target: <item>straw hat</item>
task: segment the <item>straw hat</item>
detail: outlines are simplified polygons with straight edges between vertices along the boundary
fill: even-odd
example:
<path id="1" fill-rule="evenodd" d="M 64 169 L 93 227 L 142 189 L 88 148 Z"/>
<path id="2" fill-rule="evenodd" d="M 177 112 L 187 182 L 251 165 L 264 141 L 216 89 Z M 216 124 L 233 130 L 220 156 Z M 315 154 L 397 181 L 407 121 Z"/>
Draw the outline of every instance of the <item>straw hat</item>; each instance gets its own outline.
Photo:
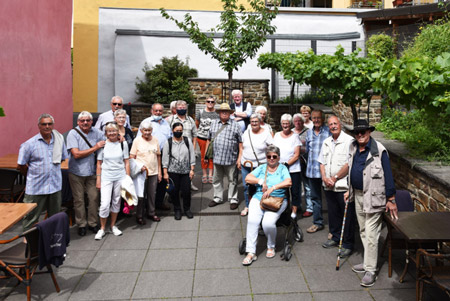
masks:
<path id="1" fill-rule="evenodd" d="M 235 111 L 231 109 L 228 103 L 222 103 L 218 109 L 217 107 L 216 111 L 220 112 L 221 111 L 227 111 L 231 113 L 232 113 Z"/>

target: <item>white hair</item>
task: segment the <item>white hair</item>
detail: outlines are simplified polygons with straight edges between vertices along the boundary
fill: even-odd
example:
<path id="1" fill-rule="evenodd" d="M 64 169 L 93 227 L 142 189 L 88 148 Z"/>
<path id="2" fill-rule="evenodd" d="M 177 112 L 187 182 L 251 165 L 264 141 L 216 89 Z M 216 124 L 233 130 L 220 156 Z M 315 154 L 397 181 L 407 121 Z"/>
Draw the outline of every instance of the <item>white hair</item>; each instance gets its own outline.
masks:
<path id="1" fill-rule="evenodd" d="M 237 95 L 242 95 L 243 94 L 241 90 L 233 90 L 232 92 L 232 96 L 236 95 L 239 94 Z"/>
<path id="2" fill-rule="evenodd" d="M 262 119 L 259 113 L 253 113 L 250 117 L 249 119 L 251 120 L 252 119 L 257 118 L 260 123 L 262 120 Z"/>
<path id="3" fill-rule="evenodd" d="M 77 118 L 77 120 L 79 120 L 84 117 L 86 117 L 90 119 L 91 121 L 93 118 L 93 117 L 91 113 L 87 111 L 84 111 L 80 112 L 80 113 Z"/>
<path id="4" fill-rule="evenodd" d="M 38 124 L 40 124 L 41 120 L 45 118 L 49 118 L 53 121 L 51 122 L 54 123 L 54 120 L 53 116 L 49 115 L 51 114 L 44 113 L 43 115 L 42 113 L 38 119 Z"/>
<path id="5" fill-rule="evenodd" d="M 188 106 L 186 101 L 182 100 L 178 100 L 177 102 L 176 100 L 176 107 L 184 105 L 187 107 Z"/>
<path id="6" fill-rule="evenodd" d="M 264 106 L 260 106 L 262 105 L 258 106 L 257 106 L 255 110 L 256 113 L 258 113 L 262 111 L 265 111 L 263 112 L 267 113 L 267 108 Z"/>
<path id="7" fill-rule="evenodd" d="M 299 113 L 295 113 L 297 114 L 294 114 L 292 119 L 294 122 L 295 118 L 299 118 L 304 124 L 305 120 L 305 119 L 303 115 Z"/>
<path id="8" fill-rule="evenodd" d="M 126 117 L 127 113 L 124 109 L 119 109 L 114 112 L 114 117 L 116 117 L 120 115 L 125 115 Z"/>
<path id="9" fill-rule="evenodd" d="M 151 129 L 153 128 L 151 122 L 149 121 L 144 121 L 146 120 L 142 121 L 140 125 L 140 129 Z"/>
<path id="10" fill-rule="evenodd" d="M 113 103 L 114 99 L 119 99 L 122 103 L 123 105 L 123 98 L 120 96 L 113 96 L 111 99 L 111 103 Z"/>
<path id="11" fill-rule="evenodd" d="M 289 121 L 290 124 L 292 124 L 292 117 L 291 115 L 286 113 L 287 114 L 283 114 L 280 119 L 280 124 L 283 121 Z"/>
<path id="12" fill-rule="evenodd" d="M 171 109 L 175 108 L 177 104 L 177 100 L 173 101 L 170 103 L 170 109 Z"/>

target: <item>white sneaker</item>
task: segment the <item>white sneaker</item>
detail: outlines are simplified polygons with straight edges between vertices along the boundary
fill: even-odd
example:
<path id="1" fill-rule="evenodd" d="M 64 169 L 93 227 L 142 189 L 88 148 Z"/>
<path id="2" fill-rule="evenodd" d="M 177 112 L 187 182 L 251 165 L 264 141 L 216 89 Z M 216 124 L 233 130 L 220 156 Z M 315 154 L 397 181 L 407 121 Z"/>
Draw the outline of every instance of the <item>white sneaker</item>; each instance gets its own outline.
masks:
<path id="1" fill-rule="evenodd" d="M 199 190 L 191 181 L 191 190 L 194 191 L 198 191 Z"/>
<path id="2" fill-rule="evenodd" d="M 95 240 L 101 240 L 105 235 L 105 231 L 101 229 L 96 233 L 95 238 Z"/>
<path id="3" fill-rule="evenodd" d="M 122 235 L 122 231 L 120 230 L 115 226 L 114 225 L 111 229 L 112 233 L 116 236 L 118 236 Z"/>

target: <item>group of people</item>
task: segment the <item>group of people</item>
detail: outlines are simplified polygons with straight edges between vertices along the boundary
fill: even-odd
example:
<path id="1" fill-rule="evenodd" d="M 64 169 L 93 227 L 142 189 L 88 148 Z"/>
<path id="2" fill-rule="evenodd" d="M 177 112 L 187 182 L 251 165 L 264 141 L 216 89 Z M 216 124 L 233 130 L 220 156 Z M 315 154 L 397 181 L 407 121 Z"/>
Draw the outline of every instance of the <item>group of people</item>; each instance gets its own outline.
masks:
<path id="1" fill-rule="evenodd" d="M 375 129 L 362 119 L 354 124 L 353 137 L 342 131 L 342 125 L 336 116 L 329 117 L 326 126 L 323 112 L 303 105 L 299 114 L 280 116 L 281 131 L 275 134 L 266 120 L 267 109 L 260 105 L 252 113 L 252 106 L 243 100 L 241 91 L 233 90 L 233 104 L 222 103 L 217 109 L 215 97 L 208 97 L 205 108 L 197 114 L 195 121 L 187 115 L 187 103 L 181 100 L 172 104 L 173 114 L 163 120 L 163 105 L 156 103 L 152 105 L 152 115 L 141 122 L 135 139 L 131 130 L 129 118 L 123 108 L 123 99 L 115 95 L 111 100 L 111 110 L 100 115 L 94 127 L 92 115 L 85 110 L 78 115 L 77 126 L 69 132 L 65 143 L 63 136 L 55 130 L 53 116 L 42 114 L 38 121 L 39 133 L 21 145 L 18 161 L 22 173 L 28 175 L 24 202 L 38 204 L 37 208 L 25 217 L 23 225 L 25 231 L 37 222 L 42 211 L 46 209 L 49 215 L 59 212 L 61 203 L 61 162 L 69 157 L 69 179 L 74 201 L 75 218 L 79 236 L 85 236 L 88 229 L 94 231 L 96 240 L 101 240 L 106 235 L 106 224 L 109 216 L 111 232 L 117 236 L 123 234 L 115 224 L 121 208 L 121 189 L 125 178 L 132 176 L 135 180 L 135 192 L 138 198 L 136 209 L 136 222 L 141 225 L 146 224 L 146 218 L 156 222 L 160 221 L 155 209 L 166 210 L 171 207 L 164 203 L 164 195 L 169 192 L 175 219 L 180 220 L 183 214 L 192 219 L 190 191 L 197 189 L 192 183 L 196 161 L 196 143 L 201 153 L 202 184 L 213 184 L 214 195 L 208 206 L 213 207 L 224 203 L 224 179 L 228 181 L 228 199 L 231 211 L 238 209 L 238 172 L 242 175 L 245 203 L 241 216 L 248 216 L 246 255 L 242 265 L 250 265 L 256 258 L 256 243 L 260 223 L 267 237 L 267 258 L 275 257 L 276 222 L 289 203 L 293 222 L 299 217 L 313 216 L 313 221 L 307 232 L 312 234 L 325 228 L 322 212 L 322 189 L 324 190 L 328 206 L 329 238 L 323 245 L 324 249 L 338 246 L 345 205 L 347 209 L 341 257 L 349 256 L 353 251 L 356 217 L 364 247 L 364 262 L 353 267 L 353 271 L 365 274 L 360 284 L 364 286 L 372 286 L 376 279 L 378 238 L 381 230 L 381 212 L 388 211 L 396 218 L 395 189 L 386 149 L 369 135 Z M 282 198 L 281 206 L 275 212 L 260 207 L 261 200 L 271 197 Z M 306 197 L 303 211 L 301 202 L 302 195 Z"/>

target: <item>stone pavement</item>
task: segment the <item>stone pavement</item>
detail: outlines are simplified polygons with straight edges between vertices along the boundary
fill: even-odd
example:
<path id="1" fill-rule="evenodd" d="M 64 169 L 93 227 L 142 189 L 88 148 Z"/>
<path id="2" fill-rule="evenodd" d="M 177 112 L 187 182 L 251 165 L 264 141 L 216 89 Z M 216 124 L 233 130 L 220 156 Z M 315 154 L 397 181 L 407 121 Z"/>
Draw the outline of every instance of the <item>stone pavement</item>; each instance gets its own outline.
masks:
<path id="1" fill-rule="evenodd" d="M 241 266 L 243 256 L 238 253 L 238 244 L 245 235 L 247 218 L 239 215 L 242 203 L 239 210 L 231 212 L 227 203 L 209 209 L 208 204 L 212 196 L 212 184 L 200 184 L 201 171 L 197 170 L 195 182 L 200 191 L 193 193 L 192 207 L 195 217 L 189 221 L 184 215 L 181 221 L 175 221 L 172 215 L 163 216 L 160 223 L 149 222 L 144 226 L 137 226 L 134 218 L 125 218 L 119 221 L 118 226 L 124 233 L 119 237 L 110 234 L 100 241 L 95 241 L 92 232 L 82 238 L 78 236 L 76 226 L 71 229 L 71 242 L 65 263 L 57 271 L 57 278 L 62 292 L 56 293 L 49 275 L 37 275 L 33 280 L 31 291 L 33 300 L 137 300 L 141 299 L 224 300 L 415 300 L 414 268 L 410 269 L 404 283 L 397 282 L 404 260 L 402 252 L 394 252 L 393 278 L 388 278 L 386 256 L 380 259 L 381 270 L 377 281 L 372 288 L 366 289 L 359 285 L 361 276 L 351 272 L 351 265 L 360 263 L 362 247 L 359 238 L 355 253 L 347 260 L 341 260 L 340 271 L 335 271 L 337 249 L 325 249 L 320 246 L 327 238 L 327 228 L 314 234 L 307 234 L 306 229 L 312 221 L 311 217 L 297 221 L 304 231 L 304 241 L 293 246 L 293 256 L 289 262 L 280 260 L 279 256 L 284 228 L 279 228 L 276 258 L 270 259 L 265 258 L 265 238 L 260 235 L 258 246 L 258 260 L 248 267 Z M 0 281 L 0 300 L 24 300 L 26 296 L 24 285 L 13 288 L 15 281 Z M 426 300 L 445 300 L 443 294 L 427 288 Z M 21 232 L 19 225 L 0 238 L 3 239 Z M 241 186 L 239 199 L 243 200 Z"/>

